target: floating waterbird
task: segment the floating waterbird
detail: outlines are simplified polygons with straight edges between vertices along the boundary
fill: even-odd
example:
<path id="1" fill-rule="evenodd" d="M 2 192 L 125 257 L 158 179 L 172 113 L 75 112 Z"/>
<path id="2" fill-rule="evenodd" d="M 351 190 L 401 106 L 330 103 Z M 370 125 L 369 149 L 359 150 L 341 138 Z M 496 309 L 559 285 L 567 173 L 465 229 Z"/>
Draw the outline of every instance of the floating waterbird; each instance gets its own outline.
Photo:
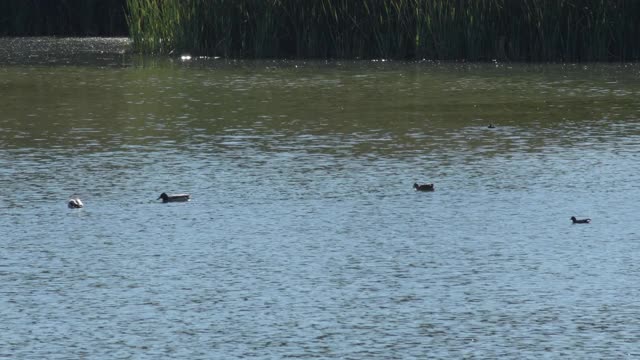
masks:
<path id="1" fill-rule="evenodd" d="M 162 199 L 163 203 L 172 202 L 183 202 L 190 201 L 190 194 L 173 194 L 169 195 L 163 192 L 159 197 L 158 199 Z"/>
<path id="2" fill-rule="evenodd" d="M 488 126 L 488 128 L 492 129 L 495 128 L 494 124 L 490 123 Z"/>
<path id="3" fill-rule="evenodd" d="M 84 205 L 80 199 L 79 197 L 75 196 L 69 199 L 67 204 L 69 209 L 70 208 L 75 209 L 84 207 Z"/>
<path id="4" fill-rule="evenodd" d="M 416 191 L 433 191 L 435 190 L 434 185 L 433 183 L 429 184 L 422 184 L 420 185 L 416 183 L 415 182 L 413 186 Z"/>
<path id="5" fill-rule="evenodd" d="M 571 219 L 573 224 L 589 224 L 591 220 L 592 219 L 586 218 L 588 219 L 576 219 L 575 215 L 570 218 Z"/>

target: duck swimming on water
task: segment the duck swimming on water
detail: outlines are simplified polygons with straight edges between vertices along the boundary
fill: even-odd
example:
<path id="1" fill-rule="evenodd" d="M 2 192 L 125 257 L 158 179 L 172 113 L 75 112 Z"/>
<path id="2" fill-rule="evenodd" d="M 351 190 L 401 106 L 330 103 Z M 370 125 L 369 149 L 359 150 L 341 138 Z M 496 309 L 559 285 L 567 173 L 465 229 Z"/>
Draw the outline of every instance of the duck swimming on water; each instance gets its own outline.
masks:
<path id="1" fill-rule="evenodd" d="M 422 184 L 414 183 L 414 185 L 413 186 L 416 191 L 433 191 L 435 190 L 434 185 L 433 183 L 429 184 Z"/>
<path id="2" fill-rule="evenodd" d="M 75 209 L 84 207 L 84 205 L 80 199 L 79 197 L 75 196 L 69 199 L 67 204 L 69 209 L 70 208 Z"/>
<path id="3" fill-rule="evenodd" d="M 589 224 L 591 220 L 592 219 L 586 218 L 588 219 L 576 219 L 575 215 L 570 218 L 571 219 L 573 224 Z"/>
<path id="4" fill-rule="evenodd" d="M 183 202 L 190 201 L 190 194 L 168 194 L 163 192 L 159 197 L 158 199 L 162 199 L 163 204 L 164 203 L 173 202 Z"/>

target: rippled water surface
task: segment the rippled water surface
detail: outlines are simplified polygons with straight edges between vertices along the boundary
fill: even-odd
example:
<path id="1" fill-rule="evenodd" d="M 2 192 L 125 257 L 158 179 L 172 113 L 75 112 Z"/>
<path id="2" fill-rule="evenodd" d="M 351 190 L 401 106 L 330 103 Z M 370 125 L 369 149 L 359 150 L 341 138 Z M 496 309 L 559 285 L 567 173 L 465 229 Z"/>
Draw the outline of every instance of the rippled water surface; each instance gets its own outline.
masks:
<path id="1" fill-rule="evenodd" d="M 133 57 L 116 48 L 102 53 L 81 43 L 72 56 L 55 55 L 50 48 L 19 54 L 8 51 L 6 38 L 0 71 L 0 259 L 0 357 L 27 359 L 117 358 L 130 359 L 232 359 L 236 358 L 401 359 L 513 358 L 640 359 L 640 287 L 640 224 L 637 205 L 640 199 L 640 64 L 529 65 L 517 64 L 456 64 L 380 62 L 229 61 L 215 58 L 157 59 Z M 191 192 L 193 201 L 163 205 L 156 199 L 161 192 Z M 87 206 L 81 210 L 66 209 L 66 199 L 77 193 Z M 435 183 L 435 193 L 416 193 L 412 183 Z M 570 216 L 591 217 L 590 225 L 571 225 Z"/>

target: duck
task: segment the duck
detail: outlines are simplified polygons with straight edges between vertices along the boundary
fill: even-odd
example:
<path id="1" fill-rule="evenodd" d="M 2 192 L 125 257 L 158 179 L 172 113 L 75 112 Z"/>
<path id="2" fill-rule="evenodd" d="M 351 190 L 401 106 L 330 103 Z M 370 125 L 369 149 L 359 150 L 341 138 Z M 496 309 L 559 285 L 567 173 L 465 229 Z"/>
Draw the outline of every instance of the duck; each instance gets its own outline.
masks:
<path id="1" fill-rule="evenodd" d="M 422 184 L 414 183 L 414 185 L 413 186 L 416 191 L 433 191 L 435 190 L 434 185 L 433 183 L 429 184 Z"/>
<path id="2" fill-rule="evenodd" d="M 574 216 L 573 216 L 569 219 L 571 219 L 573 224 L 589 224 L 591 221 L 592 220 L 588 218 L 584 219 L 578 219 Z"/>
<path id="3" fill-rule="evenodd" d="M 73 197 L 69 199 L 67 204 L 68 206 L 68 208 L 74 209 L 83 208 L 84 206 L 84 205 L 79 197 Z"/>
<path id="4" fill-rule="evenodd" d="M 159 197 L 158 199 L 162 199 L 163 204 L 164 203 L 173 202 L 183 202 L 190 201 L 190 194 L 175 194 L 167 195 L 169 194 L 163 192 Z"/>
<path id="5" fill-rule="evenodd" d="M 488 126 L 489 129 L 491 129 L 495 128 L 494 124 L 492 123 L 491 122 Z"/>

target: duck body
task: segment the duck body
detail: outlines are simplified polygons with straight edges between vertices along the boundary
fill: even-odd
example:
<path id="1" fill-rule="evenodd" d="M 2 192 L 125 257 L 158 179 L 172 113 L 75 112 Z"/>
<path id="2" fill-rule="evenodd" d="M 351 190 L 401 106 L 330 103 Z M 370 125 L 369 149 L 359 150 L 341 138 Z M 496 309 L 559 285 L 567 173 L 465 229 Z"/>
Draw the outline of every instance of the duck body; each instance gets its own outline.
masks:
<path id="1" fill-rule="evenodd" d="M 422 191 L 426 192 L 429 191 L 433 191 L 435 190 L 434 185 L 433 183 L 429 184 L 422 184 L 414 183 L 414 185 L 413 186 L 416 191 Z"/>
<path id="2" fill-rule="evenodd" d="M 578 219 L 574 216 L 573 216 L 569 219 L 571 219 L 573 224 L 589 224 L 591 221 L 592 220 L 588 218 L 586 219 Z"/>
<path id="3" fill-rule="evenodd" d="M 80 199 L 81 198 L 75 197 L 70 199 L 69 198 L 68 204 L 67 202 L 68 208 L 74 209 L 83 208 L 84 206 L 84 205 Z"/>
<path id="4" fill-rule="evenodd" d="M 159 197 L 158 199 L 162 199 L 163 204 L 164 203 L 173 202 L 183 202 L 190 201 L 190 194 L 168 194 L 163 192 Z"/>

